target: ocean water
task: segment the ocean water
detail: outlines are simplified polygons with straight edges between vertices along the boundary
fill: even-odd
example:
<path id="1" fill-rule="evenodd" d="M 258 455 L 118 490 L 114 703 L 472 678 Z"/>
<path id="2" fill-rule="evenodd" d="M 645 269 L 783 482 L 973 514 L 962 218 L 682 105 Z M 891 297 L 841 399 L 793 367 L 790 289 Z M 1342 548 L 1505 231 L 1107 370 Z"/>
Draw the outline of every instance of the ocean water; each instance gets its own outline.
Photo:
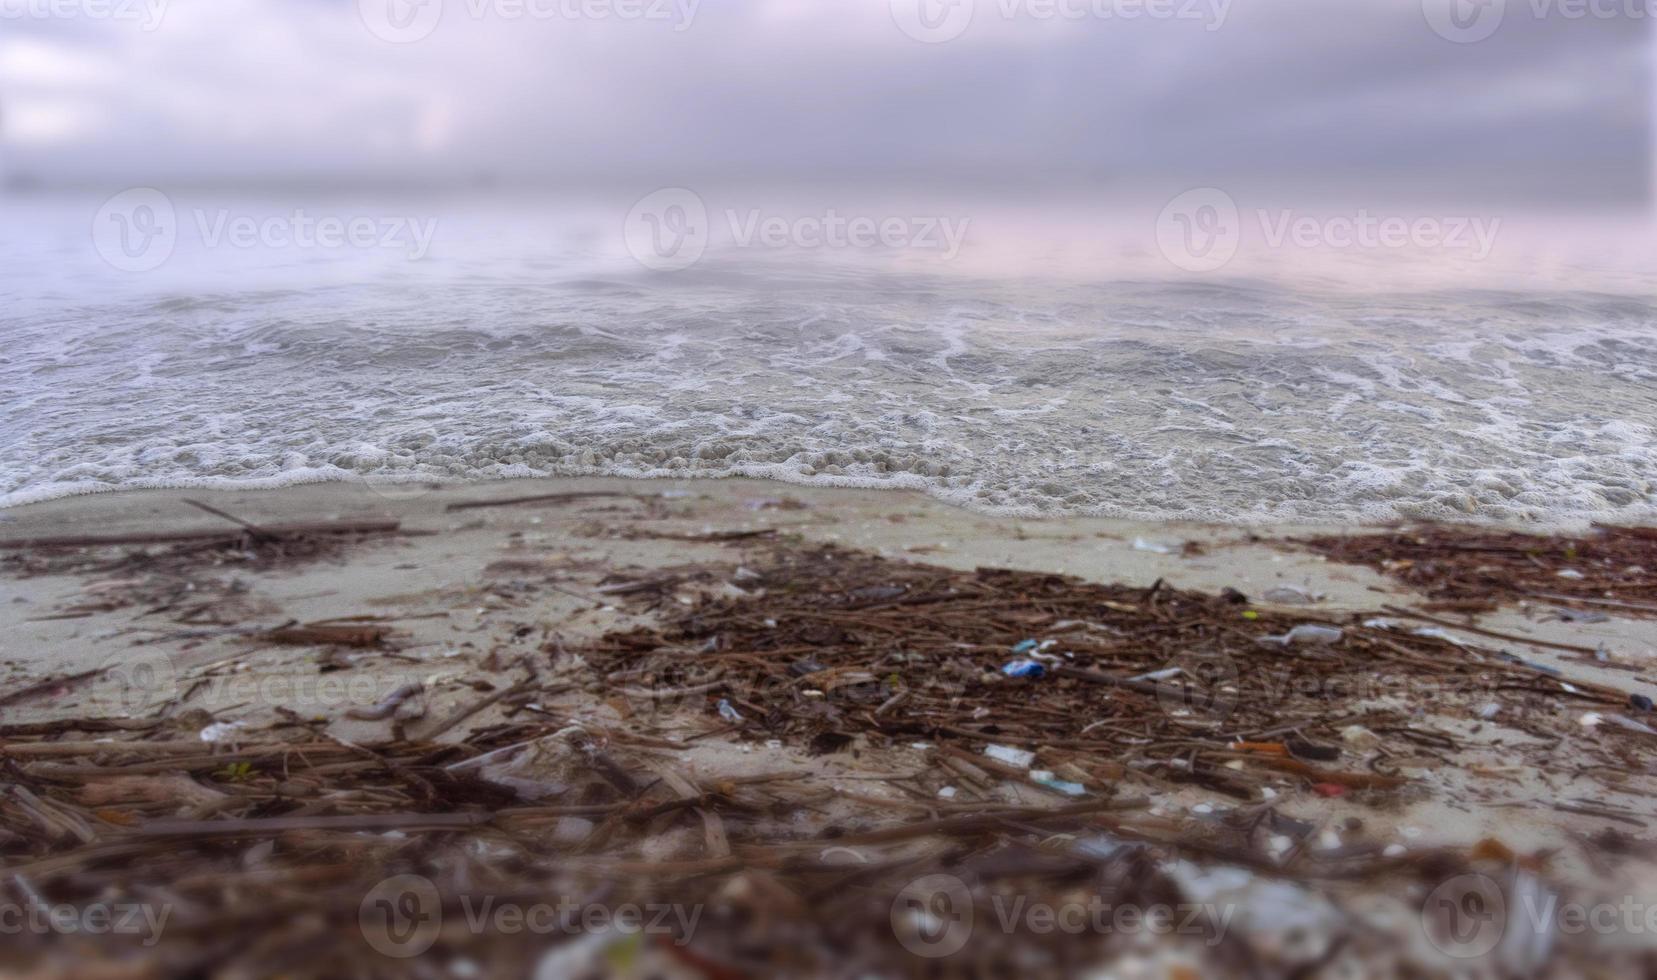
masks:
<path id="1" fill-rule="evenodd" d="M 0 250 L 0 507 L 86 492 L 157 486 L 266 486 L 313 481 L 474 480 L 536 475 L 755 476 L 795 482 L 915 488 L 968 508 L 1026 514 L 1078 514 L 1233 522 L 1390 520 L 1426 517 L 1556 523 L 1650 519 L 1657 510 L 1657 296 L 1637 274 L 1598 275 L 1553 261 L 1549 276 L 1457 274 L 1436 257 L 1380 255 L 1342 256 L 1341 275 L 1304 262 L 1288 277 L 1279 253 L 1243 260 L 1214 275 L 1181 275 L 1127 235 L 1089 262 L 1064 235 L 996 236 L 985 216 L 960 257 L 917 249 L 746 248 L 717 240 L 694 267 L 668 274 L 643 267 L 617 244 L 620 213 L 599 208 L 428 203 L 442 224 L 417 262 L 402 243 L 339 249 L 209 244 L 195 212 L 180 203 L 178 245 L 158 269 L 123 272 L 102 259 L 88 230 L 100 202 L 44 197 L 8 200 Z M 312 213 L 387 217 L 419 210 L 322 200 Z M 234 198 L 231 214 L 281 214 L 286 204 Z"/>

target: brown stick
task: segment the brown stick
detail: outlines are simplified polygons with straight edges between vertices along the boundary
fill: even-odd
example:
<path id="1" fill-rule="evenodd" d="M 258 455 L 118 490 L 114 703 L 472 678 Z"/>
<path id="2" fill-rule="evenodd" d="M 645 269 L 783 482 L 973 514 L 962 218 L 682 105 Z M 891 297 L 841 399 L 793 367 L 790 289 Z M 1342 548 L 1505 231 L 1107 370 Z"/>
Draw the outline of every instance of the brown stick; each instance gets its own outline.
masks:
<path id="1" fill-rule="evenodd" d="M 280 535 L 274 534 L 266 529 L 214 507 L 192 499 L 184 498 L 182 502 L 205 512 L 222 518 L 240 526 L 260 538 L 274 541 L 280 539 Z"/>
<path id="2" fill-rule="evenodd" d="M 118 546 L 186 543 L 235 540 L 239 533 L 215 528 L 186 531 L 28 538 L 0 541 L 0 549 L 13 550 L 43 548 L 88 548 Z M 358 522 L 314 522 L 273 526 L 265 529 L 266 534 L 282 536 L 409 533 L 400 531 L 400 521 L 362 521 Z"/>
<path id="3" fill-rule="evenodd" d="M 1389 613 L 1434 623 L 1441 626 L 1491 638 L 1530 645 L 1535 647 L 1593 655 L 1598 652 L 1598 648 L 1538 640 L 1476 627 L 1389 605 L 1383 605 L 1383 610 Z"/>
<path id="4" fill-rule="evenodd" d="M 1083 668 L 1078 668 L 1060 664 L 1052 666 L 1050 670 L 1055 675 L 1089 682 L 1097 684 L 1117 687 L 1155 696 L 1161 696 L 1165 693 L 1176 698 L 1183 698 L 1183 692 L 1173 688 L 1164 688 L 1158 684 L 1121 677 Z"/>
<path id="5" fill-rule="evenodd" d="M 515 506 L 520 504 L 571 502 L 588 499 L 636 497 L 637 495 L 615 492 L 566 492 L 491 500 L 464 501 L 448 504 L 445 510 L 450 512 L 487 508 Z"/>
<path id="6" fill-rule="evenodd" d="M 0 706 L 8 706 L 46 692 L 56 687 L 75 684 L 100 674 L 110 668 L 106 666 L 70 675 L 52 678 L 38 682 L 0 698 Z"/>
<path id="7" fill-rule="evenodd" d="M 284 817 L 211 821 L 189 820 L 161 820 L 148 822 L 137 830 L 138 836 L 157 837 L 236 836 L 258 836 L 298 831 L 328 830 L 349 832 L 391 830 L 440 830 L 468 828 L 489 822 L 495 815 L 488 813 L 425 814 L 401 813 L 340 816 Z"/>
<path id="8" fill-rule="evenodd" d="M 535 677 L 529 677 L 510 687 L 502 689 L 469 705 L 463 707 L 436 723 L 420 736 L 421 741 L 432 741 L 474 715 L 506 698 L 527 691 L 535 682 Z"/>

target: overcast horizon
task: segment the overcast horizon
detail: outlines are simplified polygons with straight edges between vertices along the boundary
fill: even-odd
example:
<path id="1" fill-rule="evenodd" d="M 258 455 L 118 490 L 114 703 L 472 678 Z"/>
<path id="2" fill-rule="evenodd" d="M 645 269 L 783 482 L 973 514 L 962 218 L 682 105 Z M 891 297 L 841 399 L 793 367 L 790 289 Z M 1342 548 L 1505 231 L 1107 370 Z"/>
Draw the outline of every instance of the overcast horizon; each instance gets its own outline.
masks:
<path id="1" fill-rule="evenodd" d="M 848 2 L 588 0 L 590 6 L 513 6 L 514 0 L 454 0 L 429 8 L 394 0 L 311 0 L 278 6 L 234 0 L 121 0 L 106 19 L 59 0 L 81 16 L 38 16 L 47 0 L 5 0 L 0 21 L 0 172 L 10 184 L 111 186 L 154 181 L 208 185 L 455 186 L 731 182 L 852 186 L 860 189 L 979 188 L 1010 197 L 1171 184 L 1274 187 L 1337 196 L 1497 197 L 1536 204 L 1649 204 L 1652 172 L 1650 30 L 1645 16 L 1565 18 L 1516 0 L 1491 36 L 1466 44 L 1435 31 L 1421 0 L 1341 0 L 1313 9 L 1283 0 L 1169 0 L 1162 16 L 1120 17 L 1131 5 L 1077 1 L 1044 20 L 1023 0 L 979 0 L 970 21 L 912 21 L 914 0 Z M 917 23 L 942 24 L 948 39 L 916 40 Z M 387 36 L 390 23 L 408 23 L 416 33 Z"/>

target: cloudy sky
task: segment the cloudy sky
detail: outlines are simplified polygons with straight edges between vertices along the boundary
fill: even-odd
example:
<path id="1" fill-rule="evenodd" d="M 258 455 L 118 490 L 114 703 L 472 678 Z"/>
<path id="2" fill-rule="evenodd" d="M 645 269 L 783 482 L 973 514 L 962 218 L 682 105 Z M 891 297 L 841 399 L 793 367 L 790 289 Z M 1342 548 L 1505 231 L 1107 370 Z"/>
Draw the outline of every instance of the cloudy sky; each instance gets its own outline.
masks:
<path id="1" fill-rule="evenodd" d="M 1645 202 L 1651 175 L 1651 28 L 1644 16 L 1568 18 L 1546 0 L 1494 0 L 1499 21 L 1445 20 L 1463 0 L 1156 0 L 1137 18 L 1145 0 L 972 0 L 423 0 L 247 0 L 0 0 L 0 166 L 8 176 L 55 182 L 336 180 L 436 183 L 477 178 L 569 184 L 608 179 L 913 182 L 1037 188 L 1125 185 L 1154 180 L 1403 188 L 1434 194 L 1505 193 L 1539 201 Z"/>

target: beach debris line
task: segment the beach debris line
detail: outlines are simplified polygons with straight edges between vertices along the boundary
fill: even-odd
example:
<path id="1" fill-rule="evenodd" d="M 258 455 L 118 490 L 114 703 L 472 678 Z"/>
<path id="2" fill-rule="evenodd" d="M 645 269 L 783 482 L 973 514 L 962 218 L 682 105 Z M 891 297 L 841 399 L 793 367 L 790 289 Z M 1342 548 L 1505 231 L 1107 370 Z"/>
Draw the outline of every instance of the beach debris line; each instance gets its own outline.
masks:
<path id="1" fill-rule="evenodd" d="M 1598 525 L 1586 535 L 1541 535 L 1456 526 L 1430 525 L 1389 533 L 1292 538 L 1289 542 L 1343 563 L 1366 565 L 1420 590 L 1433 600 L 1428 611 L 1457 612 L 1491 611 L 1505 603 L 1525 602 L 1600 609 L 1638 617 L 1657 617 L 1657 528 Z"/>
<path id="2" fill-rule="evenodd" d="M 357 544 L 425 533 L 405 530 L 397 520 L 331 521 L 273 524 L 256 523 L 199 501 L 185 500 L 184 504 L 217 517 L 230 526 L 158 532 L 0 539 L 0 572 L 21 577 L 64 574 L 87 576 L 78 595 L 44 619 L 74 618 L 138 606 L 147 617 L 166 613 L 176 623 L 238 625 L 278 611 L 274 605 L 253 595 L 247 583 L 235 573 L 291 568 L 337 559 Z"/>
<path id="3" fill-rule="evenodd" d="M 994 569 L 956 571 L 837 548 L 782 544 L 743 563 L 757 578 L 755 594 L 707 594 L 689 607 L 668 608 L 664 623 L 612 633 L 578 653 L 611 676 L 626 676 L 630 691 L 691 691 L 718 671 L 719 687 L 701 696 L 748 738 L 887 746 L 917 741 L 979 753 L 978 767 L 1011 766 L 1025 783 L 1030 769 L 1063 774 L 1056 794 L 1083 787 L 1196 785 L 1253 803 L 1334 783 L 1372 801 L 1406 790 L 1428 792 L 1435 783 L 1430 768 L 1400 767 L 1398 749 L 1343 738 L 1355 725 L 1393 741 L 1453 746 L 1458 738 L 1426 714 L 1498 725 L 1521 720 L 1529 737 L 1548 726 L 1611 774 L 1657 746 L 1632 744 L 1608 727 L 1588 741 L 1569 719 L 1584 709 L 1627 710 L 1627 693 L 1538 672 L 1519 660 L 1441 635 L 1393 629 L 1370 614 L 1351 614 L 1343 625 L 1307 622 L 1290 612 L 1240 608 L 1231 598 L 1177 590 L 1160 582 L 1150 589 L 1093 584 L 1064 576 Z M 938 769 L 929 797 L 962 774 Z M 1278 755 L 1237 747 L 1255 743 L 1291 745 Z M 638 697 L 637 714 L 646 719 L 662 702 Z"/>
<path id="4" fill-rule="evenodd" d="M 1516 759 L 1565 759 L 1580 776 L 1626 787 L 1651 769 L 1657 736 L 1628 694 L 1544 673 L 1508 654 L 1411 630 L 1368 613 L 1318 619 L 1158 583 L 1148 589 L 1003 569 L 953 570 L 779 537 L 730 538 L 741 560 L 616 576 L 598 591 L 657 611 L 656 619 L 585 641 L 515 635 L 468 665 L 465 701 L 428 705 L 452 680 L 422 675 L 349 710 L 350 740 L 321 718 L 263 720 L 181 710 L 187 691 L 146 719 L 71 718 L 0 726 L 0 854 L 10 901 L 164 903 L 168 928 L 153 946 L 28 934 L 0 951 L 0 967 L 68 956 L 81 976 L 102 957 L 157 975 L 389 976 L 399 973 L 364 916 L 387 881 L 420 881 L 442 915 L 530 898 L 706 911 L 669 934 L 631 936 L 595 929 L 554 936 L 487 926 L 432 931 L 429 962 L 465 965 L 466 975 L 535 975 L 550 954 L 604 963 L 626 939 L 628 963 L 662 976 L 915 975 L 937 893 L 913 888 L 942 876 L 986 923 L 1013 901 L 1057 906 L 1080 894 L 1112 907 L 1211 902 L 1222 878 L 1245 909 L 1271 910 L 1287 900 L 1327 915 L 1324 948 L 1277 941 L 1267 924 L 1238 930 L 1199 915 L 1186 951 L 1194 975 L 1229 975 L 1242 963 L 1265 975 L 1313 975 L 1334 963 L 1371 966 L 1408 953 L 1341 900 L 1356 887 L 1425 892 L 1461 874 L 1497 875 L 1507 888 L 1542 887 L 1549 859 L 1492 842 L 1473 849 L 1399 843 L 1356 817 L 1448 789 L 1472 724 L 1503 732 Z M 962 975 L 1077 975 L 1124 950 L 1108 929 L 1066 934 L 1018 925 L 974 932 L 943 966 Z M 385 619 L 360 617 L 212 631 L 223 638 L 373 650 L 392 639 Z M 1639 814 L 1605 802 L 1563 797 L 1549 806 L 1643 827 Z M 1386 672 L 1408 681 L 1401 697 L 1374 698 L 1365 683 Z M 90 678 L 66 673 L 52 683 L 70 691 Z M 1435 975 L 1416 961 L 1400 973 Z"/>

